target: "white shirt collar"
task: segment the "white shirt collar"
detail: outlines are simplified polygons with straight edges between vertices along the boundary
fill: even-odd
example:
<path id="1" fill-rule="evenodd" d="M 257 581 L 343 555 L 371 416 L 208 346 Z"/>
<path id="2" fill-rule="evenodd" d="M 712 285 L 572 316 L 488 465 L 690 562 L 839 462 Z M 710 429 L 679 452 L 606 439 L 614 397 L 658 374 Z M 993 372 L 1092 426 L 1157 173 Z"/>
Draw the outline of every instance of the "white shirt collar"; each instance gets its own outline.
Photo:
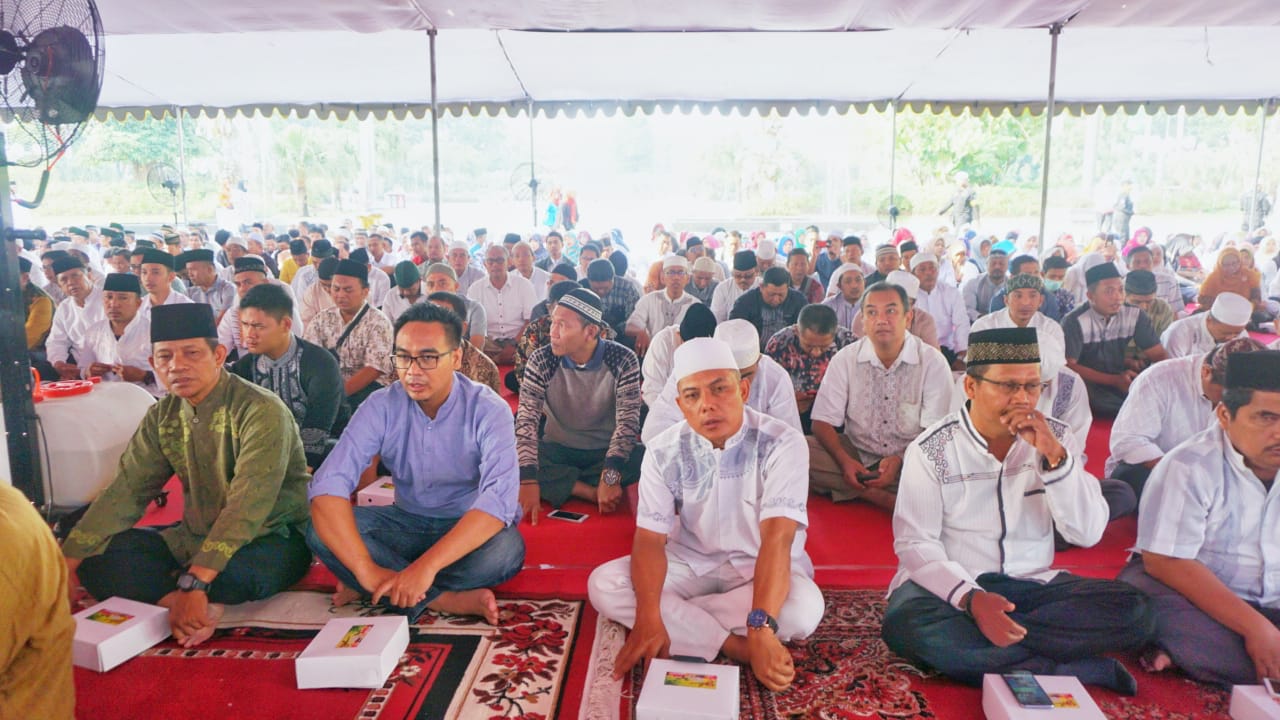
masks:
<path id="1" fill-rule="evenodd" d="M 914 364 L 920 363 L 919 340 L 913 335 L 908 332 L 903 346 L 898 356 L 888 369 L 892 371 L 899 363 Z M 856 358 L 859 363 L 873 363 L 881 365 L 874 346 L 868 336 L 857 341 L 861 344 Z"/>

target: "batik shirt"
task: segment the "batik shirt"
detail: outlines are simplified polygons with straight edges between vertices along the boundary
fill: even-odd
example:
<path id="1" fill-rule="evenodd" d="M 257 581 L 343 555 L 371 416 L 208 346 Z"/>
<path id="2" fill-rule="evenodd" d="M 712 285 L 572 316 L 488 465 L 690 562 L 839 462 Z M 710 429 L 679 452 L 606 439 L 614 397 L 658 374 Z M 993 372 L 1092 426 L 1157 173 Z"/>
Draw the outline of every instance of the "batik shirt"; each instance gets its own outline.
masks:
<path id="1" fill-rule="evenodd" d="M 815 357 L 804 351 L 801 347 L 795 325 L 779 330 L 767 343 L 765 352 L 790 374 L 794 392 L 817 392 L 831 360 L 843 347 L 854 342 L 853 334 L 846 328 L 842 327 L 837 328 L 834 342 L 822 355 Z"/>
<path id="2" fill-rule="evenodd" d="M 501 393 L 500 373 L 495 363 L 467 340 L 463 339 L 460 346 L 462 352 L 461 365 L 458 370 L 465 376 L 477 383 L 491 388 L 495 393 Z"/>
<path id="3" fill-rule="evenodd" d="M 390 359 L 393 343 L 393 329 L 391 323 L 381 312 L 366 304 L 364 315 L 348 335 L 338 352 L 338 359 L 344 383 L 365 367 L 375 368 L 379 374 L 374 380 L 385 385 L 394 379 Z M 343 320 L 339 309 L 335 306 L 320 312 L 306 329 L 304 339 L 332 351 L 348 325 Z"/>
<path id="4" fill-rule="evenodd" d="M 122 455 L 114 480 L 97 498 L 62 546 L 65 556 L 77 559 L 101 554 L 113 536 L 132 528 L 169 479 L 175 474 L 181 479 L 184 501 L 181 523 L 160 533 L 179 565 L 196 565 L 220 571 L 241 547 L 260 537 L 302 532 L 308 519 L 306 462 L 298 429 L 290 412 L 274 394 L 223 371 L 213 390 L 197 407 L 174 395 L 163 398 L 150 407 Z"/>
<path id="5" fill-rule="evenodd" d="M 743 426 L 718 450 L 682 420 L 649 442 L 641 471 L 636 527 L 669 536 L 665 551 L 689 565 L 697 576 L 704 576 L 727 564 L 746 577 L 752 576 L 761 546 L 760 523 L 767 519 L 779 517 L 794 520 L 798 525 L 791 551 L 791 571 L 813 577 L 813 567 L 804 549 L 807 528 L 808 452 L 804 437 L 797 429 L 749 408 L 743 408 Z"/>

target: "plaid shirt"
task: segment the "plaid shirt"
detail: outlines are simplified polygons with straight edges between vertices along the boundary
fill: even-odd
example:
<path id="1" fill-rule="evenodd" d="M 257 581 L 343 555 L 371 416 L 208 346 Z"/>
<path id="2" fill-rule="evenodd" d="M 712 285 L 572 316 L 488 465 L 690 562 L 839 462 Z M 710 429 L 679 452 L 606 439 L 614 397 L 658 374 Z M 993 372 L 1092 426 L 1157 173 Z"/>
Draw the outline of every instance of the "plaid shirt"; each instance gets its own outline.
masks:
<path id="1" fill-rule="evenodd" d="M 640 297 L 640 293 L 632 283 L 623 278 L 615 278 L 613 287 L 609 293 L 601 298 L 602 310 L 602 317 L 606 323 L 620 333 L 625 330 L 625 325 L 633 312 Z M 587 281 L 582 281 L 583 286 L 589 288 Z"/>
<path id="2" fill-rule="evenodd" d="M 785 369 L 791 377 L 795 392 L 816 392 L 825 374 L 830 361 L 838 351 L 855 340 L 850 330 L 842 327 L 837 328 L 834 343 L 821 355 L 816 357 L 804 351 L 801 347 L 795 325 L 791 325 L 779 331 L 771 337 L 766 346 L 765 353 Z"/>

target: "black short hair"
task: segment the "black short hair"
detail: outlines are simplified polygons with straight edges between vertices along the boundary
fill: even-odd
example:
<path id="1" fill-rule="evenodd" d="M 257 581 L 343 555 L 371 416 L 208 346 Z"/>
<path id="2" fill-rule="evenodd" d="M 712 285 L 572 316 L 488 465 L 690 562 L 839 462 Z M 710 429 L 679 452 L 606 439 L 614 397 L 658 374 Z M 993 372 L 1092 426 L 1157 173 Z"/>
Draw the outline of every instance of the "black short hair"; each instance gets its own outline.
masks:
<path id="1" fill-rule="evenodd" d="M 820 335 L 832 334 L 836 331 L 838 322 L 836 312 L 832 307 L 822 304 L 809 304 L 802 308 L 798 315 L 797 323 L 800 328 L 807 329 Z"/>
<path id="2" fill-rule="evenodd" d="M 424 242 L 426 242 L 430 239 L 426 232 L 420 231 L 414 231 L 410 236 L 411 241 L 415 240 L 420 239 Z"/>
<path id="3" fill-rule="evenodd" d="M 784 268 L 775 266 L 766 270 L 763 276 L 762 285 L 779 286 L 790 286 L 791 279 L 788 271 Z"/>
<path id="4" fill-rule="evenodd" d="M 1042 271 L 1047 273 L 1048 271 L 1060 269 L 1069 269 L 1072 265 L 1066 258 L 1058 255 L 1053 255 L 1046 258 L 1042 264 Z"/>
<path id="5" fill-rule="evenodd" d="M 399 316 L 394 325 L 393 332 L 393 341 L 405 325 L 415 322 L 433 323 L 440 323 L 444 328 L 447 340 L 451 345 L 451 349 L 455 349 L 461 345 L 463 319 L 452 311 L 427 302 L 413 304 Z"/>
<path id="6" fill-rule="evenodd" d="M 808 251 L 802 247 L 796 247 L 788 252 L 787 256 L 788 262 L 792 257 L 801 256 L 807 259 L 809 255 Z"/>
<path id="7" fill-rule="evenodd" d="M 1232 419 L 1235 419 L 1238 411 L 1252 402 L 1254 393 L 1254 388 L 1227 388 L 1224 391 L 1221 401 Z"/>
<path id="8" fill-rule="evenodd" d="M 911 309 L 910 300 L 904 287 L 884 281 L 879 281 L 866 288 L 861 298 L 861 301 L 865 307 L 866 298 L 873 292 L 880 292 L 891 291 L 896 292 L 900 299 L 904 311 Z"/>
<path id="9" fill-rule="evenodd" d="M 293 300 L 283 287 L 268 282 L 254 287 L 246 293 L 239 303 L 239 309 L 255 308 L 270 316 L 276 321 L 280 321 L 286 317 L 292 317 L 294 305 Z"/>
<path id="10" fill-rule="evenodd" d="M 1022 274 L 1021 268 L 1025 265 L 1030 264 L 1038 266 L 1038 261 L 1031 255 L 1024 254 L 1014 257 L 1009 263 L 1009 274 L 1014 275 Z"/>
<path id="11" fill-rule="evenodd" d="M 860 238 L 856 236 L 851 235 L 843 238 L 841 242 L 843 246 L 857 245 L 860 249 L 862 246 L 862 242 Z"/>
<path id="12" fill-rule="evenodd" d="M 465 321 L 467 314 L 467 306 L 465 300 L 460 296 L 452 292 L 438 291 L 428 295 L 426 299 L 430 302 L 443 302 L 448 304 L 456 315 Z"/>
<path id="13" fill-rule="evenodd" d="M 1137 245 L 1130 249 L 1125 257 L 1127 262 L 1132 259 L 1136 255 L 1142 253 L 1146 253 L 1149 255 L 1153 255 L 1153 251 L 1149 246 L 1143 245 Z"/>
<path id="14" fill-rule="evenodd" d="M 228 230 L 220 229 L 215 233 L 214 242 L 221 247 L 230 239 L 232 233 Z"/>

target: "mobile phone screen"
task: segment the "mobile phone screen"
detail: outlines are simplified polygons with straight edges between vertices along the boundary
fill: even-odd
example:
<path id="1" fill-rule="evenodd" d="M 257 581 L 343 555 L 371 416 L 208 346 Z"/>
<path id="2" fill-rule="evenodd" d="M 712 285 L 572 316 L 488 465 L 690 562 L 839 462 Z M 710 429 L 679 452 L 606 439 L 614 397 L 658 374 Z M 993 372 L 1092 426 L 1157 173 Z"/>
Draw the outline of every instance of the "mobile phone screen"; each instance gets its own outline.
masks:
<path id="1" fill-rule="evenodd" d="M 561 510 L 554 510 L 547 514 L 549 518 L 558 519 L 578 523 L 585 521 L 587 517 L 585 514 Z"/>
<path id="2" fill-rule="evenodd" d="M 1280 698 L 1280 678 L 1266 677 L 1263 681 L 1265 687 L 1269 695 L 1275 698 Z"/>
<path id="3" fill-rule="evenodd" d="M 1030 672 L 1004 674 L 1002 677 L 1020 706 L 1030 708 L 1052 708 L 1053 704 L 1051 699 Z"/>

